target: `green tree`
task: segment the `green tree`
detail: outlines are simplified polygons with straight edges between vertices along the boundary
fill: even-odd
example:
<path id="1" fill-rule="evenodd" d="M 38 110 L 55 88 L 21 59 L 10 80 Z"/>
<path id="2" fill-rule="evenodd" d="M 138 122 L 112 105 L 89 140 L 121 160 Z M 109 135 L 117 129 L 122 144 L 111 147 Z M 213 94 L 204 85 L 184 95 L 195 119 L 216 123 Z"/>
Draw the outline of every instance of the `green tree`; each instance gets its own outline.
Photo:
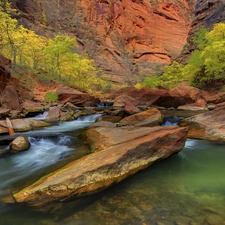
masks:
<path id="1" fill-rule="evenodd" d="M 205 39 L 204 45 L 199 45 L 201 46 L 199 49 L 192 52 L 188 60 L 188 64 L 184 67 L 184 75 L 191 77 L 191 84 L 198 87 L 209 87 L 207 86 L 215 87 L 216 83 L 223 83 L 225 79 L 225 39 L 225 23 L 219 23 L 215 24 L 212 30 L 204 33 Z M 196 43 L 202 43 L 202 40 L 195 39 Z M 195 35 L 201 39 L 202 39 L 202 35 Z"/>
<path id="2" fill-rule="evenodd" d="M 198 32 L 196 32 L 191 40 L 196 46 L 197 49 L 200 50 L 204 49 L 205 48 L 207 44 L 207 40 L 206 35 L 208 34 L 209 30 L 206 28 L 205 27 L 201 28 Z"/>
<path id="3" fill-rule="evenodd" d="M 76 43 L 76 39 L 65 35 L 56 35 L 54 39 L 50 40 L 44 50 L 45 56 L 45 69 L 50 73 L 58 76 L 58 78 L 61 78 L 61 74 L 65 71 L 62 70 L 65 69 L 62 65 L 70 63 L 73 53 L 72 51 L 74 47 L 75 49 Z"/>

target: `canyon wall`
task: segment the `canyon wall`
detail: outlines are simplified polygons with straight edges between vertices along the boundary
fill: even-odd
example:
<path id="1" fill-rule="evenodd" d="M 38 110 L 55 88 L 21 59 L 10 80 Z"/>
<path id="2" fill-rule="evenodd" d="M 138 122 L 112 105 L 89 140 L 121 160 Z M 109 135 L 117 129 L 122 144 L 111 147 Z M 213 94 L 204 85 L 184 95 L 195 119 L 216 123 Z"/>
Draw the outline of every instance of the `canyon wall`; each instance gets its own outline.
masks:
<path id="1" fill-rule="evenodd" d="M 57 32 L 68 33 L 76 37 L 80 47 L 80 51 L 85 52 L 95 60 L 97 66 L 103 69 L 109 75 L 111 80 L 118 83 L 130 83 L 135 82 L 137 77 L 150 75 L 160 71 L 161 66 L 169 63 L 180 54 L 187 39 L 191 24 L 194 4 L 195 0 L 75 0 L 10 0 L 21 12 L 19 20 L 26 27 L 34 30 L 40 34 L 49 35 L 53 35 Z"/>

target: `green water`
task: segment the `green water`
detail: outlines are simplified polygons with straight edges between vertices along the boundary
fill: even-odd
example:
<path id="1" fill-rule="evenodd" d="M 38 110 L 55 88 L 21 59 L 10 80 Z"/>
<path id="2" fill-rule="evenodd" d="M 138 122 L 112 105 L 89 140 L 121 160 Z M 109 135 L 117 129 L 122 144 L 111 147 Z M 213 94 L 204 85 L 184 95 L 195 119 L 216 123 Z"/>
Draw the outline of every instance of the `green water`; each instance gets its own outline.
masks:
<path id="1" fill-rule="evenodd" d="M 223 144 L 197 140 L 188 140 L 184 149 L 180 153 L 158 163 L 138 173 L 132 177 L 117 185 L 108 189 L 103 192 L 93 196 L 65 203 L 56 205 L 44 212 L 33 210 L 25 207 L 24 205 L 12 206 L 0 204 L 0 225 L 14 225 L 18 224 L 23 225 L 91 225 L 191 225 L 225 225 L 225 145 Z"/>

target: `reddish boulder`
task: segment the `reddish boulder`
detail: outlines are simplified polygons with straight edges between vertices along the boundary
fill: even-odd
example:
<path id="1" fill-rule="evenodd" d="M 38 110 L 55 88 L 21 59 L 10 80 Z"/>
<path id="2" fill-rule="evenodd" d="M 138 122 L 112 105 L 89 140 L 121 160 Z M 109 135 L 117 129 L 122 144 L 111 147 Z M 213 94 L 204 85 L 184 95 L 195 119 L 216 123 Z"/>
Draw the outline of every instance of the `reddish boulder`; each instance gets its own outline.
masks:
<path id="1" fill-rule="evenodd" d="M 81 92 L 77 90 L 67 87 L 60 87 L 62 88 L 58 88 L 56 92 L 57 92 L 58 96 L 58 101 L 62 103 L 66 103 L 69 102 L 77 106 L 96 106 L 99 102 L 100 101 L 99 99 L 92 96 L 86 93 Z"/>
<path id="2" fill-rule="evenodd" d="M 3 108 L 12 109 L 20 111 L 23 108 L 20 106 L 19 97 L 17 91 L 18 90 L 14 89 L 16 88 L 10 85 L 7 85 L 3 91 L 2 94 L 2 106 Z"/>
<path id="3" fill-rule="evenodd" d="M 125 104 L 125 112 L 128 114 L 134 114 L 140 112 L 140 108 L 139 110 L 132 102 L 128 101 L 126 101 Z"/>

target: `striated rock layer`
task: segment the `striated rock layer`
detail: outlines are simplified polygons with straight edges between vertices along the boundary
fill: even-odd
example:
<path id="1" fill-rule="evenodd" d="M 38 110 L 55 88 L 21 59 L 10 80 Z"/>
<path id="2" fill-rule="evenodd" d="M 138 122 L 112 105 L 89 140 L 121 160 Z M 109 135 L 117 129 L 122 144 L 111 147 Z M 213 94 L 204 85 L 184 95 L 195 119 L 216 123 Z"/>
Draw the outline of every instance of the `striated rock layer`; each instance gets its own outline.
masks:
<path id="1" fill-rule="evenodd" d="M 19 192 L 14 194 L 15 202 L 24 202 L 32 206 L 39 206 L 56 201 L 65 201 L 69 199 L 95 193 L 121 181 L 140 170 L 145 168 L 157 161 L 161 159 L 166 158 L 172 154 L 179 152 L 183 148 L 186 139 L 187 129 L 178 127 L 156 127 L 152 128 L 148 127 L 134 128 L 135 127 L 123 128 L 114 128 L 98 127 L 96 128 L 91 128 L 92 132 L 93 133 L 100 138 L 95 139 L 97 143 L 93 143 L 99 151 L 98 151 L 69 164 L 63 168 L 44 177 L 35 183 Z"/>
<path id="2" fill-rule="evenodd" d="M 160 71 L 160 65 L 170 64 L 172 58 L 176 58 L 181 52 L 186 41 L 192 20 L 191 18 L 194 0 L 103 0 L 80 0 L 76 1 L 70 0 L 65 1 L 53 0 L 31 0 L 27 1 L 11 0 L 18 9 L 22 12 L 20 22 L 26 26 L 42 34 L 49 35 L 59 31 L 68 33 L 77 37 L 78 42 L 85 52 L 87 52 L 106 73 L 111 75 L 111 80 L 117 82 L 132 82 L 137 75 L 147 75 Z"/>

